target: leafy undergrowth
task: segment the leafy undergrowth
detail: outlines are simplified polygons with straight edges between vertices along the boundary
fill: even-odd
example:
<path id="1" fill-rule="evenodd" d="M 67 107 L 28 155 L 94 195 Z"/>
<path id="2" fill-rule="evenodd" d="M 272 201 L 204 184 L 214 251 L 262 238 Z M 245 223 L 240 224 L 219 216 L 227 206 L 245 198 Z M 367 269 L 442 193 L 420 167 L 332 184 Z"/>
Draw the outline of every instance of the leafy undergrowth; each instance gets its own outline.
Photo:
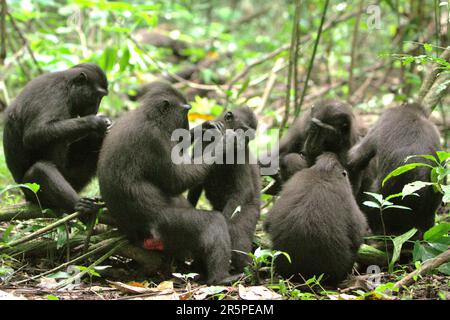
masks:
<path id="1" fill-rule="evenodd" d="M 446 300 L 450 299 L 450 282 L 449 277 L 436 274 L 423 277 L 415 283 L 400 293 L 389 291 L 388 287 L 393 282 L 381 283 L 376 290 L 364 290 L 362 283 L 366 282 L 363 277 L 356 277 L 351 281 L 354 285 L 359 283 L 359 287 L 355 286 L 331 290 L 320 288 L 316 285 L 312 291 L 298 288 L 305 285 L 280 280 L 281 285 L 277 285 L 278 289 L 272 289 L 270 283 L 263 283 L 257 287 L 242 282 L 238 282 L 232 286 L 209 286 L 201 285 L 193 281 L 186 281 L 175 277 L 169 280 L 157 282 L 138 281 L 132 280 L 130 276 L 128 281 L 118 281 L 106 280 L 106 278 L 114 278 L 114 276 L 93 277 L 90 281 L 62 290 L 55 290 L 56 280 L 52 278 L 43 278 L 37 283 L 33 285 L 6 285 L 0 287 L 0 299 L 87 300 L 205 300 L 214 299 L 237 300 L 278 300 L 282 299 L 299 300 L 364 300 L 439 299 Z M 123 269 L 114 269 L 117 275 L 122 274 L 121 278 L 126 279 L 122 276 L 130 271 Z M 397 277 L 391 276 L 383 276 L 383 281 L 393 281 Z M 20 273 L 25 272 L 26 267 L 15 276 L 20 277 Z"/>
<path id="2" fill-rule="evenodd" d="M 34 242 L 42 245 L 31 248 L 25 243 L 21 248 L 24 253 L 11 255 L 0 255 L 0 299 L 17 299 L 72 300 L 85 299 L 104 300 L 127 299 L 150 300 L 154 299 L 191 300 L 223 299 L 230 300 L 278 300 L 282 299 L 295 300 L 386 300 L 413 299 L 450 299 L 450 276 L 437 271 L 417 278 L 413 284 L 399 290 L 394 288 L 395 283 L 420 266 L 420 262 L 412 263 L 404 253 L 389 273 L 387 267 L 378 273 L 372 274 L 369 269 L 360 265 L 355 267 L 352 275 L 337 288 L 331 288 L 321 284 L 321 277 L 308 279 L 302 282 L 294 282 L 278 277 L 273 269 L 272 260 L 283 253 L 258 248 L 254 251 L 252 264 L 241 279 L 228 286 L 206 286 L 197 281 L 197 275 L 191 271 L 187 265 L 171 275 L 157 274 L 150 278 L 136 262 L 116 254 L 96 266 L 92 266 L 92 259 L 86 259 L 46 275 L 39 276 L 68 261 L 81 251 L 81 246 L 75 240 L 69 248 L 64 244 L 64 229 L 57 230 Z M 15 228 L 22 231 L 26 230 L 31 231 L 42 226 L 43 219 L 18 222 Z M 256 241 L 263 245 L 267 240 L 262 232 L 258 231 Z M 428 249 L 430 254 L 436 245 L 421 241 L 420 245 Z M 10 225 L 1 222 L 0 230 L 6 230 Z M 432 236 L 436 239 L 440 229 L 436 226 Z M 72 278 L 81 272 L 85 272 L 81 280 Z M 74 230 L 79 222 L 71 222 Z M 61 288 L 62 282 L 71 280 Z M 103 229 L 96 231 L 107 233 Z M 424 253 L 426 249 L 417 251 Z"/>

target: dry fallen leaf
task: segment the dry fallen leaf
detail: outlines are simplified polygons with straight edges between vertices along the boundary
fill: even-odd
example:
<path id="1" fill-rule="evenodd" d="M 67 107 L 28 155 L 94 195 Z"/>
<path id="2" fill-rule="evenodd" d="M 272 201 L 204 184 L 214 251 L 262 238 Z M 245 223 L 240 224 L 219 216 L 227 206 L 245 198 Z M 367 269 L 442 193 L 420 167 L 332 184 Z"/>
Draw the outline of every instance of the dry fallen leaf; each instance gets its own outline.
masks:
<path id="1" fill-rule="evenodd" d="M 16 296 L 10 293 L 3 291 L 0 290 L 0 300 L 28 300 L 25 297 L 21 296 Z"/>
<path id="2" fill-rule="evenodd" d="M 259 286 L 245 287 L 241 285 L 239 285 L 239 295 L 241 299 L 246 300 L 281 300 L 282 296 L 263 286 Z"/>
<path id="3" fill-rule="evenodd" d="M 164 281 L 160 283 L 157 287 L 157 289 L 161 291 L 166 290 L 172 290 L 172 292 L 174 288 L 173 283 L 173 281 Z"/>
<path id="4" fill-rule="evenodd" d="M 37 286 L 42 289 L 55 289 L 58 285 L 57 280 L 53 278 L 48 278 L 45 277 L 41 278 L 39 283 Z"/>
<path id="5" fill-rule="evenodd" d="M 136 286 L 127 284 L 120 282 L 116 282 L 108 281 L 108 283 L 123 293 L 140 294 L 152 292 L 155 292 L 160 291 L 154 288 L 147 288 L 140 286 Z"/>
<path id="6" fill-rule="evenodd" d="M 172 293 L 168 294 L 154 295 L 142 298 L 142 300 L 180 300 L 179 296 L 175 293 Z M 138 300 L 140 300 L 139 298 Z"/>
<path id="7" fill-rule="evenodd" d="M 204 287 L 200 288 L 193 293 L 193 296 L 195 300 L 203 300 L 209 296 L 215 295 L 221 293 L 225 291 L 227 292 L 229 291 L 228 287 L 220 286 L 211 286 L 209 287 Z"/>
<path id="8" fill-rule="evenodd" d="M 153 293 L 163 295 L 171 294 L 174 290 L 173 287 L 173 283 L 170 281 L 165 281 L 161 283 L 155 288 L 150 288 L 146 287 L 140 283 L 138 283 L 139 285 L 137 286 L 120 282 L 116 282 L 108 281 L 110 285 L 118 289 L 120 292 L 128 294 L 138 294 Z"/>
<path id="9" fill-rule="evenodd" d="M 329 295 L 327 296 L 331 299 L 329 300 L 360 300 L 360 297 L 354 296 L 355 295 L 342 294 L 339 294 L 335 295 Z"/>

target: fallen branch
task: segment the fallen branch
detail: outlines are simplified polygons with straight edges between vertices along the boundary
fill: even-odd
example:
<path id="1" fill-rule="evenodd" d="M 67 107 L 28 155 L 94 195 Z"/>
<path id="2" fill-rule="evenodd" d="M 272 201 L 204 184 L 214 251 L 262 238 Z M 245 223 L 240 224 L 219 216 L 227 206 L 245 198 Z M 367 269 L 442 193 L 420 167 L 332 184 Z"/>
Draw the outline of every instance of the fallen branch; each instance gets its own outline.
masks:
<path id="1" fill-rule="evenodd" d="M 22 203 L 14 205 L 5 207 L 0 207 L 0 222 L 7 222 L 13 220 L 26 220 L 40 218 L 53 218 L 57 216 L 50 211 L 42 211 L 39 207 L 34 205 L 30 205 L 26 203 Z"/>
<path id="2" fill-rule="evenodd" d="M 99 252 L 104 250 L 120 240 L 123 240 L 123 236 L 118 238 L 107 239 L 93 246 L 91 250 L 71 260 L 56 267 L 52 269 L 42 273 L 20 281 L 13 283 L 16 285 L 37 279 L 53 273 L 65 268 L 78 262 L 86 258 L 93 256 Z"/>
<path id="3" fill-rule="evenodd" d="M 71 284 L 80 279 L 86 274 L 94 268 L 103 262 L 111 256 L 121 247 L 128 241 L 124 240 L 117 244 L 109 251 L 103 255 L 93 263 L 87 268 L 79 273 L 65 280 L 57 286 L 57 289 L 60 289 L 66 286 Z"/>
<path id="4" fill-rule="evenodd" d="M 417 277 L 422 276 L 430 272 L 445 263 L 450 262 L 450 248 L 448 250 L 440 254 L 434 258 L 426 261 L 420 268 L 409 274 L 405 277 L 399 281 L 395 283 L 394 288 L 398 288 L 401 289 L 413 283 Z"/>
<path id="5" fill-rule="evenodd" d="M 4 250 L 10 255 L 19 250 L 28 252 L 37 248 L 48 249 L 49 245 L 56 250 L 56 242 L 51 240 L 31 241 L 50 231 L 56 227 L 78 216 L 73 214 L 59 220 L 48 226 L 22 238 L 6 245 L 0 248 L 0 250 Z M 162 263 L 163 258 L 161 253 L 156 251 L 149 251 L 131 244 L 127 242 L 118 249 L 118 254 L 122 256 L 136 261 L 141 265 L 146 273 L 151 274 L 158 270 Z M 0 208 L 0 221 L 8 221 L 16 219 L 23 220 L 39 218 L 55 218 L 44 212 L 35 206 L 23 203 L 5 208 Z M 99 218 L 99 222 L 111 226 L 115 226 L 114 219 L 107 214 L 107 209 Z M 110 232 L 106 232 L 92 237 L 92 242 L 105 240 L 104 235 Z M 73 241 L 77 243 L 84 243 L 85 237 L 79 237 Z M 25 244 L 32 248 L 22 248 Z M 117 233 L 110 236 L 117 236 Z"/>
<path id="6" fill-rule="evenodd" d="M 74 219 L 80 216 L 82 214 L 79 212 L 75 212 L 61 219 L 60 219 L 53 223 L 48 225 L 45 227 L 38 230 L 19 239 L 8 243 L 4 245 L 0 245 L 0 252 L 7 248 L 10 248 L 37 238 L 51 231 L 59 226 L 64 224 L 69 221 Z"/>

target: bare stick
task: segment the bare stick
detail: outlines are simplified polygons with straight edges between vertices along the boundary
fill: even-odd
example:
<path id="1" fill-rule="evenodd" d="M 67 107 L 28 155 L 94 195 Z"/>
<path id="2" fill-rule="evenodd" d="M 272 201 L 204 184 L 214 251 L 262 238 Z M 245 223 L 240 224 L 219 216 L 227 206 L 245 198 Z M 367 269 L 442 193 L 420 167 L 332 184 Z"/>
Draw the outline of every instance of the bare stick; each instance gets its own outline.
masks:
<path id="1" fill-rule="evenodd" d="M 277 72 L 276 71 L 280 68 L 283 63 L 283 59 L 279 58 L 275 63 L 275 64 L 270 73 L 265 89 L 262 97 L 262 101 L 260 105 L 255 111 L 256 114 L 260 114 L 263 111 L 267 104 L 271 93 L 275 84 L 277 76 Z"/>
<path id="2" fill-rule="evenodd" d="M 5 249 L 21 244 L 34 239 L 38 237 L 51 231 L 59 226 L 64 224 L 66 222 L 76 218 L 80 216 L 81 214 L 80 212 L 76 212 L 63 218 L 51 224 L 32 233 L 26 236 L 14 241 L 8 243 L 2 246 L 0 246 L 0 252 Z"/>
<path id="3" fill-rule="evenodd" d="M 96 254 L 99 252 L 104 250 L 120 240 L 124 239 L 122 236 L 117 238 L 107 239 L 97 244 L 95 248 L 73 259 L 54 268 L 45 272 L 31 277 L 14 283 L 16 285 L 34 280 L 55 272 L 65 268 L 78 262 L 79 261 Z"/>
<path id="4" fill-rule="evenodd" d="M 427 261 L 418 269 L 411 273 L 410 273 L 405 277 L 399 281 L 395 283 L 394 288 L 398 288 L 400 289 L 413 283 L 417 277 L 422 276 L 430 272 L 445 263 L 450 262 L 450 249 L 440 254 L 434 258 Z"/>
<path id="5" fill-rule="evenodd" d="M 67 279 L 57 286 L 58 290 L 59 289 L 70 284 L 79 279 L 80 279 L 87 273 L 107 259 L 111 256 L 121 247 L 127 243 L 127 240 L 123 240 L 114 246 L 113 248 L 98 259 L 87 268 L 79 273 Z"/>

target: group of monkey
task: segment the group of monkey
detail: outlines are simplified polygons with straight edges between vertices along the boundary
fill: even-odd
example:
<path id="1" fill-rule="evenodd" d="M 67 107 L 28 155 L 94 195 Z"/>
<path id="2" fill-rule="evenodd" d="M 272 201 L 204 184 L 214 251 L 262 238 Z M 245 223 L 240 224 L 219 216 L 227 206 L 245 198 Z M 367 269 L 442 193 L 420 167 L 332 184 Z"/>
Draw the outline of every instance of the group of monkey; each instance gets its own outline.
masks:
<path id="1" fill-rule="evenodd" d="M 41 204 L 58 212 L 81 211 L 88 217 L 96 214 L 101 206 L 97 199 L 81 198 L 79 193 L 97 173 L 101 197 L 116 225 L 133 243 L 150 250 L 160 250 L 171 260 L 183 261 L 188 256 L 194 259 L 193 267 L 210 284 L 226 283 L 238 276 L 251 261 L 247 253 L 252 251 L 252 243 L 260 212 L 261 179 L 259 165 L 249 161 L 244 164 L 228 164 L 209 163 L 173 164 L 170 153 L 177 142 L 170 138 L 175 129 L 189 129 L 188 114 L 190 107 L 183 94 L 166 82 L 155 82 L 145 86 L 145 92 L 139 97 L 140 107 L 122 115 L 114 124 L 106 117 L 97 114 L 101 100 L 109 92 L 106 74 L 96 64 L 84 63 L 64 71 L 45 74 L 31 81 L 7 109 L 3 139 L 7 165 L 17 183 L 33 182 L 41 185 L 37 195 Z M 378 210 L 362 206 L 366 190 L 388 195 L 400 192 L 403 185 L 416 180 L 430 181 L 429 168 L 421 167 L 381 185 L 382 178 L 402 164 L 407 156 L 421 154 L 434 154 L 441 148 L 439 133 L 418 104 L 406 104 L 386 110 L 367 134 L 361 134 L 355 117 L 348 103 L 337 101 L 323 101 L 305 112 L 292 126 L 280 142 L 279 154 L 280 164 L 279 173 L 274 176 L 276 183 L 269 191 L 279 196 L 267 215 L 264 226 L 271 239 L 273 248 L 289 253 L 290 261 L 282 255 L 275 260 L 276 269 L 282 276 L 301 275 L 306 278 L 323 273 L 326 282 L 336 285 L 351 272 L 357 252 L 367 232 L 398 234 L 415 227 L 424 232 L 433 225 L 435 212 L 442 198 L 429 187 L 418 191 L 419 197 L 408 197 L 398 201 L 411 209 L 411 213 L 393 208 L 384 213 L 383 230 Z M 205 122 L 194 129 L 218 131 L 224 140 L 229 133 L 238 130 L 257 129 L 257 118 L 249 107 L 239 107 L 226 111 L 215 120 Z M 195 208 L 203 190 L 213 210 L 202 210 Z M 235 146 L 225 144 L 213 157 L 219 157 L 234 150 Z M 36 195 L 23 188 L 27 201 L 36 202 Z M 247 139 L 243 145 L 247 160 L 251 157 Z M 203 143 L 192 138 L 192 144 Z M 182 194 L 188 190 L 187 198 Z"/>

